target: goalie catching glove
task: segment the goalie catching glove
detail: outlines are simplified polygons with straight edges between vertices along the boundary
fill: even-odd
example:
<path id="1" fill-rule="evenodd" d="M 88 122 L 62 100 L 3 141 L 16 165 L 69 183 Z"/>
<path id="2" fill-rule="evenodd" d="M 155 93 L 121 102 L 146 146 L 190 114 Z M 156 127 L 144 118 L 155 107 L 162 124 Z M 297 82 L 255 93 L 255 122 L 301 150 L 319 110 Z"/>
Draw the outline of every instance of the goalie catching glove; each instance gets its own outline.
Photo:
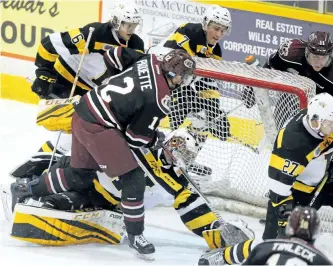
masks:
<path id="1" fill-rule="evenodd" d="M 75 97 L 67 99 L 43 100 L 39 102 L 39 107 L 40 111 L 37 116 L 37 122 L 36 120 L 37 125 L 42 126 L 46 129 L 52 131 L 61 131 L 67 133 L 71 133 L 71 127 L 72 117 L 75 110 L 74 109 L 73 103 L 79 100 L 80 96 L 75 96 Z"/>

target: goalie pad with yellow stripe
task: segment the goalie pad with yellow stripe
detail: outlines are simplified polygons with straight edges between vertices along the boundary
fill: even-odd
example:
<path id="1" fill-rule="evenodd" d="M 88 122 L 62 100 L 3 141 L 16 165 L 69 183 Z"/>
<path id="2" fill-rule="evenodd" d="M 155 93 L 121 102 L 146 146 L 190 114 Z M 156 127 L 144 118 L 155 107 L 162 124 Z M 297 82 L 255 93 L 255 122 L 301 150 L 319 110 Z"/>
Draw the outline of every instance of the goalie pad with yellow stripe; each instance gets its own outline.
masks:
<path id="1" fill-rule="evenodd" d="M 78 101 L 81 98 L 78 96 L 74 96 L 76 97 L 64 99 L 41 100 L 38 105 L 40 110 L 37 116 L 37 122 L 36 120 L 37 125 L 42 126 L 48 130 L 53 131 L 60 131 L 68 133 L 71 133 L 71 126 L 72 118 L 74 111 L 73 103 Z"/>
<path id="2" fill-rule="evenodd" d="M 17 204 L 14 211 L 11 236 L 16 239 L 41 245 L 54 246 L 59 246 L 91 243 L 114 244 L 122 244 L 125 234 L 125 229 L 121 214 L 106 210 L 96 210 L 77 212 L 70 212 L 48 209 L 21 204 Z"/>

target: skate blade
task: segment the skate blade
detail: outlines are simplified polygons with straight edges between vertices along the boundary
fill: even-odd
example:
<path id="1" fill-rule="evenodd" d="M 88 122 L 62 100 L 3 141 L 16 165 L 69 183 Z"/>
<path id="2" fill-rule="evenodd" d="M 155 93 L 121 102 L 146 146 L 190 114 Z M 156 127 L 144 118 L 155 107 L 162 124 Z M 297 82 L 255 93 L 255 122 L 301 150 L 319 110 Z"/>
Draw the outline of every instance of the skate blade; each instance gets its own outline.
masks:
<path id="1" fill-rule="evenodd" d="M 2 205 L 6 220 L 9 221 L 11 221 L 12 217 L 12 213 L 11 209 L 12 201 L 11 194 L 8 190 L 4 185 L 1 185 L 0 188 L 1 199 Z"/>
<path id="2" fill-rule="evenodd" d="M 137 257 L 148 262 L 151 262 L 155 260 L 154 253 L 152 254 L 144 254 L 138 253 L 136 250 L 135 252 Z"/>

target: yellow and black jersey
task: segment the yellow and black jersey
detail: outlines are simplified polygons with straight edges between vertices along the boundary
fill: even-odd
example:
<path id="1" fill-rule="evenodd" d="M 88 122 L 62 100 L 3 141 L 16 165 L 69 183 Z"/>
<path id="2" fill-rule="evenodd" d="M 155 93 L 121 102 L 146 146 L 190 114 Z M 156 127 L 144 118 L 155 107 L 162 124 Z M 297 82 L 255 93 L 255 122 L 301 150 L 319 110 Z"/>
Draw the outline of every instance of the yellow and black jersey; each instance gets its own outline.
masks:
<path id="1" fill-rule="evenodd" d="M 333 150 L 333 138 L 320 138 L 309 126 L 306 118 L 307 108 L 297 114 L 286 126 L 279 131 L 274 146 L 270 160 L 268 175 L 270 184 L 270 197 L 274 207 L 289 199 L 292 199 L 292 188 L 307 193 L 311 193 L 320 182 L 324 176 Z"/>
<path id="2" fill-rule="evenodd" d="M 118 38 L 116 33 L 109 22 L 105 23 L 94 22 L 87 25 L 81 28 L 77 28 L 66 32 L 59 32 L 53 33 L 43 39 L 38 49 L 35 64 L 38 68 L 47 68 L 55 71 L 64 79 L 73 84 L 76 71 L 77 71 L 80 59 L 85 47 L 90 27 L 94 27 L 95 29 L 92 35 L 88 48 L 89 52 L 86 56 L 80 73 L 80 77 L 77 86 L 84 90 L 89 90 L 102 82 L 106 77 L 107 73 L 103 58 L 104 53 L 112 46 L 119 46 L 131 48 L 144 53 L 144 44 L 142 39 L 138 35 L 133 34 L 129 41 L 125 42 Z"/>
<path id="3" fill-rule="evenodd" d="M 168 39 L 163 46 L 168 48 L 177 49 L 181 48 L 185 50 L 189 55 L 207 58 L 213 58 L 218 60 L 222 60 L 222 53 L 220 45 L 218 43 L 214 46 L 207 44 L 206 34 L 203 29 L 201 23 L 185 23 L 178 28 Z"/>

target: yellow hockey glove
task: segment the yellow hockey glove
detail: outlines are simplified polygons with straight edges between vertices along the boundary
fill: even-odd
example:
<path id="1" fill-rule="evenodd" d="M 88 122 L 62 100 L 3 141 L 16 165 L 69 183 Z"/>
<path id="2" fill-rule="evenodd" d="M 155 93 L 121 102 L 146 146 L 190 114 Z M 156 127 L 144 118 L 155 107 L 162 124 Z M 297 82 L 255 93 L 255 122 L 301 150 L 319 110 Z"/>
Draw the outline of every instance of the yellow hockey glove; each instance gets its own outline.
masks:
<path id="1" fill-rule="evenodd" d="M 65 104 L 53 105 L 45 110 L 38 113 L 37 118 L 37 125 L 42 126 L 48 130 L 53 131 L 62 131 L 66 133 L 71 133 L 71 127 L 72 117 L 74 112 L 74 108 L 72 103 L 68 104 Z"/>

